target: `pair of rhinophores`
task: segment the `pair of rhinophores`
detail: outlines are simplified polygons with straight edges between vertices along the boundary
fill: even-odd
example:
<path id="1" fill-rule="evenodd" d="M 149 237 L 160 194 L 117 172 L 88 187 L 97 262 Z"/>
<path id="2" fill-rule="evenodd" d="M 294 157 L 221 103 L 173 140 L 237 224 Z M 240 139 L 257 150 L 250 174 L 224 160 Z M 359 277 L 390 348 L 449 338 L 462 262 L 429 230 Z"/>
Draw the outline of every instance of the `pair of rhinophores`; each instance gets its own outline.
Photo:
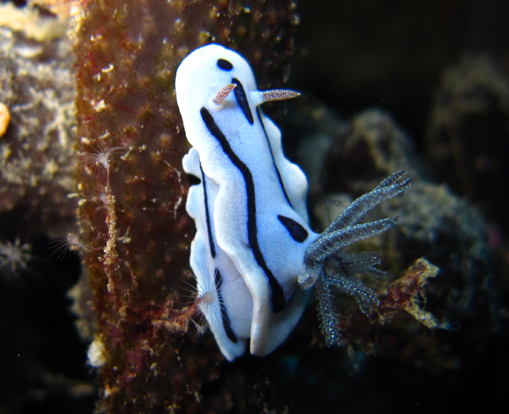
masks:
<path id="1" fill-rule="evenodd" d="M 194 219 L 197 231 L 191 246 L 190 264 L 195 275 L 199 299 L 208 296 L 199 304 L 222 353 L 230 361 L 243 354 L 249 337 L 251 354 L 264 356 L 282 344 L 295 327 L 306 305 L 311 287 L 316 286 L 323 331 L 330 346 L 341 341 L 331 290 L 332 285 L 355 297 L 365 312 L 378 301 L 376 293 L 362 284 L 351 272 L 382 273 L 374 267 L 379 261 L 375 255 L 349 255 L 339 252 L 342 248 L 358 240 L 378 234 L 394 226 L 398 218 L 391 218 L 363 224 L 357 224 L 367 213 L 381 202 L 402 192 L 410 185 L 401 172 L 393 174 L 372 191 L 357 199 L 321 234 L 315 233 L 309 226 L 306 203 L 307 178 L 300 168 L 284 157 L 279 129 L 261 110 L 259 105 L 264 102 L 298 96 L 296 92 L 285 90 L 258 91 L 254 75 L 247 61 L 239 54 L 222 46 L 211 44 L 194 51 L 183 60 L 176 73 L 176 95 L 187 138 L 193 146 L 183 159 L 183 170 L 199 179 L 199 184 L 191 186 L 186 203 L 187 212 Z"/>

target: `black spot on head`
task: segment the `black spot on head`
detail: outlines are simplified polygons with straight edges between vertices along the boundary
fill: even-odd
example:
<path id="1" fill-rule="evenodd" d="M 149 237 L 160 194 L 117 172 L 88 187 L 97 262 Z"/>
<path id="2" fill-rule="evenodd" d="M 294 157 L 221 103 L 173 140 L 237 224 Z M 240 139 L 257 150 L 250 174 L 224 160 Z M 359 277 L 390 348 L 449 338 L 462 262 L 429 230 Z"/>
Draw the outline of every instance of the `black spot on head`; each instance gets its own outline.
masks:
<path id="1" fill-rule="evenodd" d="M 232 63 L 224 59 L 218 59 L 217 62 L 217 66 L 221 69 L 228 71 L 229 71 L 233 69 L 233 67 Z"/>
<path id="2" fill-rule="evenodd" d="M 278 215 L 278 218 L 280 221 L 286 228 L 289 232 L 292 238 L 296 241 L 300 243 L 306 240 L 308 236 L 308 232 L 298 223 L 292 219 L 284 216 Z"/>

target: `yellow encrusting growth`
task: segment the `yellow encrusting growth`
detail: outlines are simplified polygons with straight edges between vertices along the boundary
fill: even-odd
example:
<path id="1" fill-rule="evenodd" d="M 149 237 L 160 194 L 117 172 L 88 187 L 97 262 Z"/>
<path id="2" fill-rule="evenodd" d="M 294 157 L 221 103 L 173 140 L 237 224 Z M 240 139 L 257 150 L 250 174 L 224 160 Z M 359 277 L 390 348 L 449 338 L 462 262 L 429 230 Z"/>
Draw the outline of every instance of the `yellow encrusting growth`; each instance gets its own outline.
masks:
<path id="1" fill-rule="evenodd" d="M 52 40 L 62 35 L 67 27 L 67 20 L 64 16 L 46 17 L 42 17 L 35 7 L 16 8 L 11 2 L 6 4 L 0 4 L 0 27 L 7 27 L 16 31 L 22 32 L 29 38 L 39 41 Z"/>
<path id="2" fill-rule="evenodd" d="M 396 280 L 384 288 L 379 294 L 382 300 L 382 306 L 375 311 L 379 314 L 379 321 L 383 324 L 390 322 L 398 311 L 403 309 L 411 315 L 418 321 L 430 329 L 441 328 L 448 328 L 447 324 L 439 322 L 433 314 L 424 310 L 427 301 L 424 290 L 429 278 L 433 278 L 437 276 L 440 269 L 436 266 L 432 264 L 424 258 L 420 258 L 413 263 L 407 270 L 404 276 Z"/>

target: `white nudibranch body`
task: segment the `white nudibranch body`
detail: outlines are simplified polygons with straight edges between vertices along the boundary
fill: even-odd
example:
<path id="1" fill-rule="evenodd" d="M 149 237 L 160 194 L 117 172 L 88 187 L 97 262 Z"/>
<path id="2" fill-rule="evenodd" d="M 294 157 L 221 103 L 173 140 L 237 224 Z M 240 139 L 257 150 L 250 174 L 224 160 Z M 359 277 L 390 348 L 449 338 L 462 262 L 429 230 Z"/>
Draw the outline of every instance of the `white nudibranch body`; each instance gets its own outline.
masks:
<path id="1" fill-rule="evenodd" d="M 402 174 L 382 182 L 382 194 L 377 193 L 340 222 L 336 221 L 321 235 L 310 230 L 306 205 L 307 180 L 300 168 L 284 157 L 279 129 L 262 111 L 259 105 L 265 101 L 285 99 L 296 96 L 297 92 L 284 90 L 258 91 L 254 75 L 247 61 L 237 53 L 219 45 L 212 44 L 197 49 L 185 58 L 177 70 L 176 81 L 177 102 L 182 116 L 187 138 L 193 147 L 183 159 L 184 170 L 201 181 L 190 187 L 185 209 L 195 221 L 197 233 L 191 245 L 190 263 L 199 287 L 214 286 L 219 304 L 204 314 L 222 354 L 231 361 L 245 352 L 246 342 L 250 337 L 250 350 L 253 355 L 264 356 L 282 344 L 294 328 L 302 314 L 308 298 L 308 289 L 317 283 L 322 283 L 322 291 L 329 292 L 328 286 L 335 285 L 342 289 L 346 282 L 335 283 L 333 274 L 324 270 L 324 263 L 343 260 L 336 255 L 346 244 L 384 231 L 395 223 L 394 219 L 353 226 L 354 234 L 341 226 L 345 223 L 353 224 L 378 203 L 401 192 L 408 183 L 399 181 Z M 363 258 L 368 271 L 376 261 Z M 358 269 L 361 265 L 349 256 L 346 264 L 355 263 Z M 338 342 L 339 332 L 328 342 Z M 323 332 L 334 330 L 334 326 L 327 326 Z M 371 290 L 367 296 L 376 296 Z M 323 324 L 328 323 L 322 314 Z"/>

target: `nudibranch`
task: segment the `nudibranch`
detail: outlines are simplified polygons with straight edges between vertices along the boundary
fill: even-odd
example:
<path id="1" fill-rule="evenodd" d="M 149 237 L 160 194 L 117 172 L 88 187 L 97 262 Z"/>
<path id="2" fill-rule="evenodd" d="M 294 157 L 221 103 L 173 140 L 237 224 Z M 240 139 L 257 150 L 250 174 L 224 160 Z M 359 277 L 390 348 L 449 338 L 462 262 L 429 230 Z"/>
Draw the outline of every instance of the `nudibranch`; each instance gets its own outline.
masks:
<path id="1" fill-rule="evenodd" d="M 392 227 L 397 217 L 357 225 L 367 212 L 383 201 L 400 193 L 410 185 L 401 172 L 388 177 L 374 190 L 356 200 L 321 235 L 310 229 L 306 204 L 308 186 L 306 176 L 299 167 L 284 157 L 280 129 L 259 109 L 262 102 L 291 98 L 300 94 L 289 90 L 259 91 L 251 67 L 241 55 L 220 45 L 210 44 L 195 50 L 182 61 L 176 73 L 176 95 L 187 138 L 193 147 L 183 158 L 183 169 L 200 183 L 191 186 L 186 203 L 186 211 L 195 220 L 196 234 L 191 246 L 190 264 L 197 282 L 198 298 L 209 297 L 199 305 L 222 353 L 230 361 L 242 355 L 250 338 L 250 354 L 261 356 L 268 354 L 284 342 L 301 317 L 312 286 L 316 284 L 323 329 L 329 344 L 341 342 L 331 291 L 332 285 L 357 298 L 362 309 L 367 311 L 369 304 L 377 301 L 376 293 L 348 274 L 348 269 L 377 273 L 378 257 L 370 255 L 346 255 L 339 250 L 358 240 L 378 234 Z"/>

